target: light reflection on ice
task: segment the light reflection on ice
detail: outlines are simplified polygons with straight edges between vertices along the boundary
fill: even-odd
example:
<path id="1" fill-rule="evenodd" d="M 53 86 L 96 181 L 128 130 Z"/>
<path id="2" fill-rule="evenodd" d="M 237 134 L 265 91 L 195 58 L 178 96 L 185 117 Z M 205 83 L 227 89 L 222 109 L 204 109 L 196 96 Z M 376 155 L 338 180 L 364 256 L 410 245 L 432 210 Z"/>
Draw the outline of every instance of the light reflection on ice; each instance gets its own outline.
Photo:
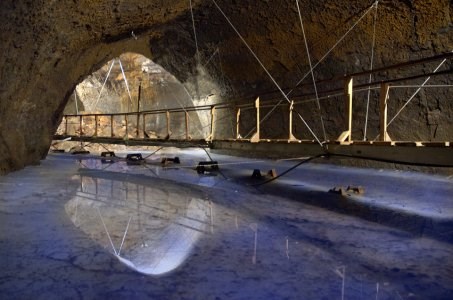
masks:
<path id="1" fill-rule="evenodd" d="M 76 196 L 65 205 L 66 212 L 74 224 L 94 240 L 114 254 L 120 261 L 130 268 L 138 272 L 149 275 L 161 275 L 172 271 L 182 264 L 191 253 L 197 242 L 209 228 L 211 217 L 209 202 L 202 200 L 193 190 L 168 182 L 149 181 L 149 185 L 121 181 L 117 178 L 113 180 L 88 176 L 80 176 L 80 186 Z"/>

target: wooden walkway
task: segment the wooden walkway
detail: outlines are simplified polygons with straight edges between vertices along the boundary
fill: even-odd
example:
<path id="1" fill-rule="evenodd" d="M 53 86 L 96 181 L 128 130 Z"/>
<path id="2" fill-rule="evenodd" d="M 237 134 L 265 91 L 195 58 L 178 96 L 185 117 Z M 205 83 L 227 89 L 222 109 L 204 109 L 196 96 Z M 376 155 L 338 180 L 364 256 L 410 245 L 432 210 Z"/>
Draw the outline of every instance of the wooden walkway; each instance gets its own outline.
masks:
<path id="1" fill-rule="evenodd" d="M 440 65 L 453 58 L 453 52 L 368 71 L 357 73 L 319 82 L 320 85 L 334 81 L 341 81 L 344 87 L 340 89 L 318 91 L 321 98 L 342 93 L 346 108 L 346 123 L 343 130 L 339 130 L 339 137 L 333 141 L 322 141 L 313 134 L 314 140 L 300 140 L 293 135 L 293 115 L 302 118 L 294 109 L 295 105 L 305 102 L 314 95 L 310 94 L 293 96 L 296 100 L 286 102 L 276 95 L 276 99 L 263 101 L 257 98 L 253 102 L 233 101 L 210 105 L 114 114 L 99 114 L 65 115 L 54 139 L 59 140 L 69 139 L 80 142 L 142 146 L 163 146 L 184 148 L 189 147 L 200 147 L 235 152 L 247 156 L 253 155 L 273 157 L 297 157 L 321 155 L 331 155 L 362 159 L 367 159 L 398 163 L 430 166 L 453 167 L 453 142 L 407 141 L 392 141 L 389 135 L 387 109 L 389 101 L 389 90 L 394 83 L 406 83 L 425 78 L 425 83 L 432 77 L 444 76 L 448 82 L 451 78 L 452 70 L 413 74 L 407 77 L 390 79 L 383 81 L 354 85 L 354 80 L 361 77 L 390 70 L 419 66 L 418 70 L 427 63 L 442 61 Z M 353 93 L 370 88 L 380 91 L 379 104 L 379 136 L 373 141 L 353 140 Z M 288 132 L 284 138 L 276 139 L 264 139 L 261 132 L 262 123 L 276 107 L 287 107 Z M 230 138 L 218 136 L 218 126 L 222 127 L 222 120 L 226 116 L 233 121 Z M 202 113 L 208 120 L 207 130 L 200 130 L 194 122 Z M 160 118 L 161 129 L 158 135 L 150 119 Z M 244 124 L 253 129 L 246 136 L 251 138 L 242 138 Z M 266 116 L 261 117 L 260 112 L 264 108 L 272 108 Z M 241 116 L 246 110 L 249 114 L 249 119 Z M 196 128 L 199 132 L 198 137 L 193 139 Z M 173 130 L 179 132 L 179 136 L 173 135 Z M 453 133 L 453 127 L 448 131 Z M 423 88 L 424 84 L 418 87 Z"/>

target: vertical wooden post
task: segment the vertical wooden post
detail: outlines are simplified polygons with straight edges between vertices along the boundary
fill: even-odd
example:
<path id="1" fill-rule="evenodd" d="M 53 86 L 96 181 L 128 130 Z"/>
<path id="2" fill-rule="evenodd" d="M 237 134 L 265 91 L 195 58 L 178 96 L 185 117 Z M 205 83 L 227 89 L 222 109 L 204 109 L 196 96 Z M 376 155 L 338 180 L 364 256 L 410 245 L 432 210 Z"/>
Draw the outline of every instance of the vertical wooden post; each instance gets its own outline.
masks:
<path id="1" fill-rule="evenodd" d="M 236 137 L 234 138 L 239 139 L 241 139 L 242 138 L 240 134 L 240 121 L 241 109 L 239 108 L 237 108 L 236 115 Z"/>
<path id="2" fill-rule="evenodd" d="M 97 136 L 98 134 L 98 115 L 95 115 L 95 131 L 94 136 Z"/>
<path id="3" fill-rule="evenodd" d="M 352 118 L 353 86 L 353 78 L 351 77 L 346 77 L 345 80 L 344 88 L 345 104 L 346 118 L 348 123 L 348 130 L 343 132 L 337 140 L 337 141 L 342 142 L 346 141 L 351 142 L 352 140 Z"/>
<path id="4" fill-rule="evenodd" d="M 113 125 L 114 127 L 113 123 L 114 125 L 113 119 L 113 115 L 110 115 L 110 119 L 111 131 L 111 137 L 114 137 L 114 130 Z"/>
<path id="5" fill-rule="evenodd" d="M 65 135 L 69 134 L 68 133 L 68 116 L 65 116 Z"/>
<path id="6" fill-rule="evenodd" d="M 136 137 L 139 138 L 139 121 L 140 115 L 141 114 L 137 113 L 136 129 Z"/>
<path id="7" fill-rule="evenodd" d="M 128 116 L 126 113 L 125 118 L 125 128 L 126 126 L 125 131 L 125 138 L 128 139 Z"/>
<path id="8" fill-rule="evenodd" d="M 293 141 L 297 140 L 293 134 L 292 130 L 293 128 L 293 115 L 294 105 L 294 101 L 291 101 L 289 105 L 289 130 L 288 141 Z"/>
<path id="9" fill-rule="evenodd" d="M 379 140 L 382 141 L 391 141 L 387 131 L 387 108 L 389 96 L 389 89 L 390 87 L 388 83 L 383 83 L 381 84 L 380 93 L 380 113 L 379 117 L 380 121 L 380 133 Z"/>
<path id="10" fill-rule="evenodd" d="M 214 140 L 215 128 L 215 118 L 216 108 L 215 106 L 211 106 L 211 115 L 210 132 L 209 137 L 205 140 L 212 141 Z"/>
<path id="11" fill-rule="evenodd" d="M 254 135 L 252 137 L 250 141 L 252 143 L 256 143 L 260 141 L 260 101 L 259 97 L 255 100 L 256 116 L 256 131 Z"/>
<path id="12" fill-rule="evenodd" d="M 79 136 L 83 135 L 82 129 L 83 125 L 82 122 L 83 122 L 82 118 L 83 118 L 81 114 L 79 117 Z"/>
<path id="13" fill-rule="evenodd" d="M 146 122 L 145 120 L 146 114 L 144 114 L 142 115 L 143 129 L 143 138 L 146 138 L 147 137 L 146 130 Z"/>
<path id="14" fill-rule="evenodd" d="M 166 113 L 167 129 L 167 137 L 165 138 L 169 139 L 171 135 L 170 126 L 170 113 L 167 109 Z"/>
<path id="15" fill-rule="evenodd" d="M 138 93 L 137 106 L 137 112 L 136 129 L 136 136 L 138 139 L 139 135 L 139 123 L 140 113 L 139 115 L 140 109 L 141 92 L 141 83 L 140 81 Z"/>
<path id="16" fill-rule="evenodd" d="M 191 138 L 189 132 L 189 114 L 186 110 L 185 113 L 185 124 L 186 136 L 186 140 L 190 140 Z"/>

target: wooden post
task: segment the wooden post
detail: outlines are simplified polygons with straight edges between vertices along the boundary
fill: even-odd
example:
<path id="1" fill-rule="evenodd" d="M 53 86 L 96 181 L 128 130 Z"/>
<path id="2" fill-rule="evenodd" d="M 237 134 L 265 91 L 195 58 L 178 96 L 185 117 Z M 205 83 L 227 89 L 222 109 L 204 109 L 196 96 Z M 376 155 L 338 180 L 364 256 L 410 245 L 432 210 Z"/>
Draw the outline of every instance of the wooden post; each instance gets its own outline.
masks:
<path id="1" fill-rule="evenodd" d="M 293 134 L 292 130 L 293 128 L 293 115 L 294 105 L 294 101 L 291 101 L 290 105 L 289 106 L 289 130 L 288 141 L 293 141 L 297 140 Z"/>
<path id="2" fill-rule="evenodd" d="M 94 136 L 97 136 L 98 134 L 98 115 L 95 115 L 95 131 Z"/>
<path id="3" fill-rule="evenodd" d="M 240 139 L 242 138 L 240 134 L 240 121 L 241 109 L 239 108 L 237 108 L 236 115 L 236 139 Z"/>
<path id="4" fill-rule="evenodd" d="M 252 137 L 250 141 L 252 143 L 256 143 L 260 141 L 260 101 L 259 97 L 255 100 L 256 116 L 256 131 L 254 135 Z"/>
<path id="5" fill-rule="evenodd" d="M 171 135 L 170 126 L 170 113 L 167 109 L 166 113 L 167 129 L 167 135 L 166 139 L 169 139 Z"/>
<path id="6" fill-rule="evenodd" d="M 128 116 L 126 113 L 125 118 L 125 128 L 126 126 L 125 131 L 125 138 L 128 139 Z"/>
<path id="7" fill-rule="evenodd" d="M 68 118 L 69 117 L 65 116 L 65 135 L 69 134 L 68 133 Z"/>
<path id="8" fill-rule="evenodd" d="M 144 114 L 142 115 L 143 129 L 143 138 L 146 138 L 147 137 L 146 130 L 146 122 L 145 120 L 146 114 Z"/>
<path id="9" fill-rule="evenodd" d="M 136 137 L 139 138 L 139 121 L 140 115 L 141 114 L 137 113 L 136 129 Z"/>
<path id="10" fill-rule="evenodd" d="M 82 122 L 83 122 L 82 118 L 83 118 L 81 114 L 79 117 L 79 136 L 83 135 L 82 129 L 83 125 Z"/>
<path id="11" fill-rule="evenodd" d="M 348 77 L 346 78 L 345 79 L 344 89 L 345 101 L 346 117 L 348 124 L 348 130 L 343 132 L 337 140 L 337 141 L 341 142 L 345 142 L 346 140 L 351 143 L 352 139 L 352 112 L 353 90 L 353 79 L 352 77 Z"/>
<path id="12" fill-rule="evenodd" d="M 185 124 L 186 136 L 186 140 L 191 140 L 191 137 L 189 133 L 189 114 L 186 110 L 185 113 Z"/>
<path id="13" fill-rule="evenodd" d="M 215 106 L 211 106 L 211 120 L 210 133 L 207 139 L 205 140 L 209 141 L 213 141 L 215 132 L 215 116 L 216 108 Z"/>
<path id="14" fill-rule="evenodd" d="M 388 134 L 387 129 L 387 108 L 389 96 L 389 89 L 390 87 L 388 83 L 383 83 L 381 84 L 380 93 L 380 113 L 379 117 L 380 121 L 380 133 L 379 140 L 382 141 L 391 141 L 391 139 Z"/>
<path id="15" fill-rule="evenodd" d="M 137 106 L 137 112 L 136 129 L 136 136 L 138 139 L 139 135 L 139 121 L 140 113 L 139 115 L 140 109 L 141 92 L 141 83 L 140 81 L 138 93 Z"/>
<path id="16" fill-rule="evenodd" d="M 111 131 L 111 137 L 114 137 L 114 133 L 113 122 L 114 124 L 113 119 L 113 115 L 110 115 L 110 119 Z"/>

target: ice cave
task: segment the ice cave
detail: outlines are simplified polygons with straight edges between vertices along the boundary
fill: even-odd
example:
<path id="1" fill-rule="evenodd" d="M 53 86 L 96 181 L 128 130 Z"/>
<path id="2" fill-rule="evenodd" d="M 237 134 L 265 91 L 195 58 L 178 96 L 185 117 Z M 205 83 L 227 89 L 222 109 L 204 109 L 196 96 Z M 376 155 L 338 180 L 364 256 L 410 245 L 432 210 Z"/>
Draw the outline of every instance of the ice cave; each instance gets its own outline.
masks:
<path id="1" fill-rule="evenodd" d="M 453 2 L 448 0 L 395 0 L 345 1 L 283 0 L 231 1 L 221 0 L 111 1 L 67 0 L 55 1 L 5 0 L 0 2 L 0 219 L 0 299 L 453 299 Z"/>

